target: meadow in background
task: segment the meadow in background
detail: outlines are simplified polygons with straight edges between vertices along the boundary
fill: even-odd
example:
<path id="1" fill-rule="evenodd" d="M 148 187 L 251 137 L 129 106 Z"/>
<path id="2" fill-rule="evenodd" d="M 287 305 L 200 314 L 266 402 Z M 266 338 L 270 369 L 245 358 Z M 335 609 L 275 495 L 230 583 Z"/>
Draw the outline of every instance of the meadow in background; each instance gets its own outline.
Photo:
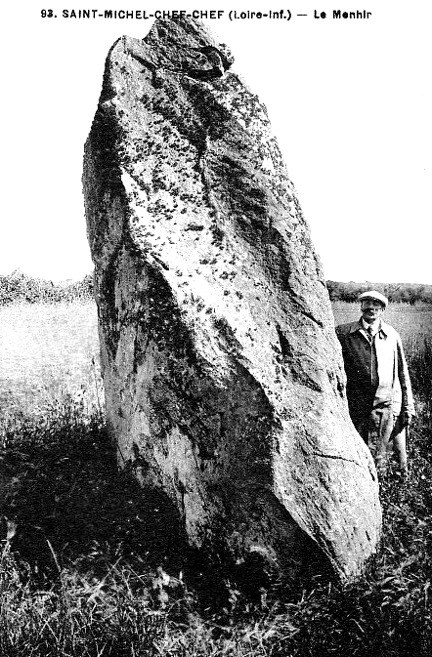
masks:
<path id="1" fill-rule="evenodd" d="M 0 308 L 0 403 L 11 415 L 21 412 L 26 414 L 43 413 L 47 405 L 54 401 L 75 400 L 80 394 L 85 396 L 89 415 L 100 402 L 102 391 L 99 363 L 99 343 L 97 325 L 97 311 L 94 301 L 78 300 L 38 304 L 20 302 Z"/>
<path id="2" fill-rule="evenodd" d="M 381 546 L 361 580 L 346 586 L 319 576 L 303 588 L 294 588 L 287 582 L 270 580 L 257 591 L 247 581 L 235 580 L 227 572 L 198 563 L 186 544 L 178 519 L 162 495 L 142 491 L 133 479 L 116 469 L 115 452 L 104 423 L 96 308 L 90 294 L 24 301 L 25 293 L 17 300 L 10 299 L 0 307 L 0 494 L 3 529 L 0 550 L 0 656 L 144 656 L 152 655 L 272 657 L 346 655 L 429 657 L 432 652 L 432 608 L 429 590 L 432 560 L 432 305 L 393 303 L 384 318 L 401 333 L 411 370 L 418 412 L 409 443 L 411 476 L 404 485 L 393 471 L 380 485 L 385 524 Z M 359 318 L 358 304 L 334 301 L 335 324 Z"/>

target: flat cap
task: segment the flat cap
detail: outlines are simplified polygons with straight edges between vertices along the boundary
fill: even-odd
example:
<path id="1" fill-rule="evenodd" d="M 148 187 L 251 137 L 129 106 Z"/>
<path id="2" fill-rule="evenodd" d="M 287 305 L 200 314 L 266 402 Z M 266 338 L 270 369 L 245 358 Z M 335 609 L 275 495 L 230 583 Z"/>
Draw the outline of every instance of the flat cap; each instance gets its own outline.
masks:
<path id="1" fill-rule="evenodd" d="M 374 290 L 370 290 L 370 291 L 363 292 L 358 298 L 359 302 L 367 299 L 371 299 L 379 302 L 386 308 L 388 304 L 388 300 L 384 295 L 379 292 Z"/>

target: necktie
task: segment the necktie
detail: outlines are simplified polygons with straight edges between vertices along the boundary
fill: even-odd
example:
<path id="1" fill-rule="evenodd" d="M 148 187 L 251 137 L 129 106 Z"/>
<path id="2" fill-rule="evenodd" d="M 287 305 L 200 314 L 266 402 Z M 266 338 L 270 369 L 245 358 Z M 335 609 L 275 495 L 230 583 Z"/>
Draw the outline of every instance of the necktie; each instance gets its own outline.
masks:
<path id="1" fill-rule="evenodd" d="M 372 326 L 368 326 L 367 331 L 368 339 L 370 343 L 371 347 L 371 381 L 372 385 L 376 387 L 378 384 L 378 368 L 376 350 L 374 342 L 374 336 Z"/>

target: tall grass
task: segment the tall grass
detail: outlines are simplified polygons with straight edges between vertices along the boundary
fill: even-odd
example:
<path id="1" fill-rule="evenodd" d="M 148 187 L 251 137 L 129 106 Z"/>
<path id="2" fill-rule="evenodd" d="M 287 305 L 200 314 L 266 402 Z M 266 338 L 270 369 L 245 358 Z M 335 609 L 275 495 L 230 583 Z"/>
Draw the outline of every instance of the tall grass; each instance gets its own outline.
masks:
<path id="1" fill-rule="evenodd" d="M 156 656 L 324 657 L 334 655 L 429 657 L 432 653 L 432 609 L 430 587 L 432 553 L 432 417 L 430 412 L 432 353 L 430 341 L 415 340 L 416 351 L 409 354 L 418 412 L 409 440 L 410 480 L 402 482 L 393 466 L 381 484 L 384 524 L 382 542 L 363 577 L 345 586 L 318 576 L 296 596 L 273 581 L 251 597 L 233 580 L 205 569 L 187 547 L 176 512 L 164 496 L 140 489 L 134 480 L 117 470 L 114 449 L 104 423 L 101 405 L 90 403 L 86 389 L 75 395 L 75 386 L 58 400 L 39 401 L 40 411 L 26 413 L 25 408 L 0 418 L 0 493 L 3 536 L 0 553 L 0 653 L 1 657 Z"/>
<path id="2" fill-rule="evenodd" d="M 431 426 L 417 420 L 411 444 L 411 479 L 403 484 L 392 471 L 382 483 L 381 495 L 384 511 L 384 532 L 381 547 L 362 578 L 346 587 L 317 576 L 296 598 L 275 584 L 259 591 L 259 596 L 253 600 L 239 590 L 234 582 L 206 580 L 197 587 L 197 577 L 175 513 L 163 497 L 144 491 L 116 468 L 114 452 L 101 417 L 83 420 L 82 406 L 76 404 L 68 407 L 55 406 L 43 420 L 34 417 L 3 429 L 1 458 L 3 514 L 5 518 L 0 571 L 0 654 L 6 656 L 116 656 L 153 655 L 274 657 L 332 655 L 371 655 L 429 657 L 432 649 L 432 608 L 429 589 L 432 553 L 432 505 Z M 211 594 L 215 586 L 224 587 L 225 604 L 211 606 Z M 203 586 L 208 589 L 203 606 Z"/>

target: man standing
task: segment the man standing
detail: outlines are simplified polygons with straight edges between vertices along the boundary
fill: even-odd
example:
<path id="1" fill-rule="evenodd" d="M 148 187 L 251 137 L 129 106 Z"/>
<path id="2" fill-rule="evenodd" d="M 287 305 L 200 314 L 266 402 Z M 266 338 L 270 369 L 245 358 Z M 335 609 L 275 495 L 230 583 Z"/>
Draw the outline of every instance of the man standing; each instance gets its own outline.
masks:
<path id="1" fill-rule="evenodd" d="M 402 476 L 407 477 L 407 466 L 405 440 L 405 428 L 408 427 L 415 412 L 409 374 L 400 336 L 393 328 L 382 320 L 382 316 L 388 304 L 387 298 L 379 292 L 373 290 L 360 294 L 361 310 L 361 317 L 358 321 L 338 326 L 336 332 L 341 344 L 347 381 L 347 393 L 350 415 L 357 430 L 369 447 L 379 472 L 384 472 L 386 465 L 387 451 L 391 441 L 398 456 Z"/>

